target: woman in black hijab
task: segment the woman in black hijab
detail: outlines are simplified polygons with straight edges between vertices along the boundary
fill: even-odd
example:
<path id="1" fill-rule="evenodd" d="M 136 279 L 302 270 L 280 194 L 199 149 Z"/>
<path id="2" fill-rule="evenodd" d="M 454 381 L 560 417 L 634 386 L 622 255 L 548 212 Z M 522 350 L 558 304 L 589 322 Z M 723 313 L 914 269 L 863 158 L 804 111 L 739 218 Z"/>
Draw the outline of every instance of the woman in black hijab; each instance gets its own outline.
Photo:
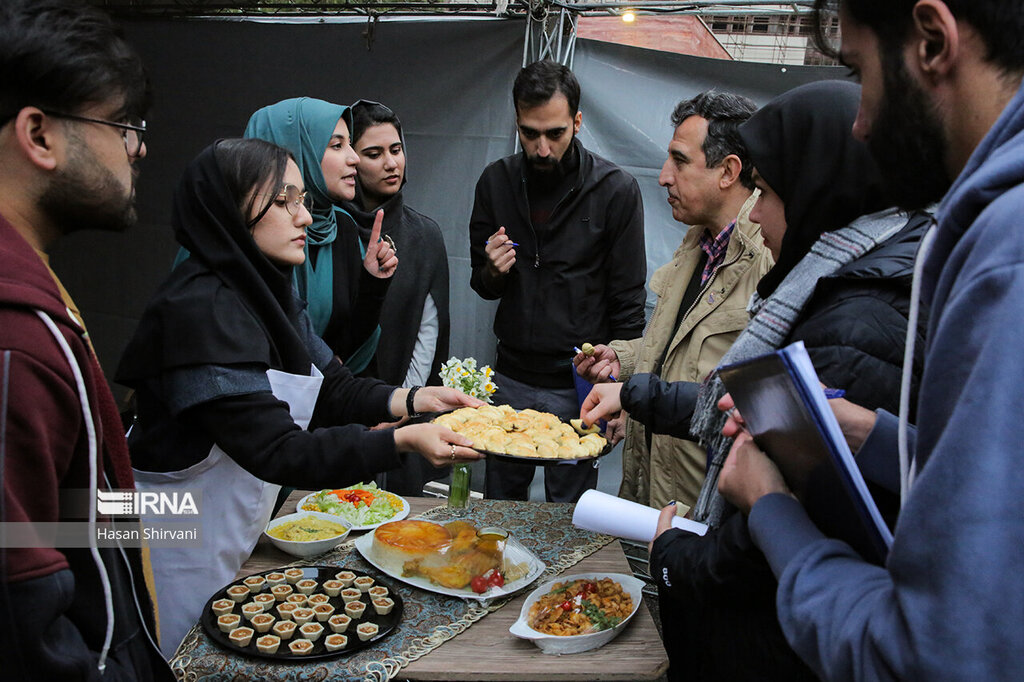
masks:
<path id="1" fill-rule="evenodd" d="M 175 194 L 172 222 L 177 240 L 192 253 L 158 288 L 122 358 L 116 380 L 137 390 L 138 415 L 128 437 L 139 490 L 200 494 L 201 547 L 152 548 L 165 656 L 170 655 L 198 615 L 208 595 L 231 580 L 256 543 L 271 514 L 281 485 L 309 488 L 340 487 L 370 479 L 374 473 L 399 465 L 399 452 L 419 451 L 433 466 L 478 458 L 465 438 L 434 424 L 371 431 L 363 425 L 481 402 L 454 390 L 442 388 L 400 389 L 372 379 L 354 378 L 316 334 L 292 285 L 292 268 L 304 262 L 305 227 L 311 223 L 301 174 L 287 150 L 261 140 L 222 140 L 203 151 L 188 167 Z"/>
<path id="2" fill-rule="evenodd" d="M 441 229 L 435 221 L 413 209 L 404 201 L 407 176 L 407 149 L 401 123 L 396 114 L 384 104 L 361 100 L 352 105 L 352 144 L 359 157 L 355 199 L 342 204 L 354 223 L 364 244 L 368 242 L 379 210 L 383 211 L 382 232 L 393 241 L 396 254 L 401 251 L 401 265 L 391 279 L 380 312 L 380 335 L 375 354 L 360 376 L 370 376 L 401 386 L 440 385 L 440 367 L 448 358 L 450 325 L 448 260 Z M 399 494 L 419 494 L 425 483 L 448 475 L 451 470 L 429 467 L 416 456 L 403 456 L 403 467 L 378 475 L 379 485 Z"/>
<path id="3" fill-rule="evenodd" d="M 802 340 L 822 381 L 831 386 L 844 388 L 852 401 L 871 408 L 897 409 L 914 256 L 928 219 L 924 214 L 907 215 L 888 206 L 880 176 L 866 146 L 852 138 L 851 129 L 859 101 L 859 87 L 848 82 L 826 81 L 798 87 L 776 98 L 739 127 L 749 152 L 761 196 L 751 213 L 777 263 L 760 281 L 750 304 L 751 322 L 720 362 L 724 365 L 760 355 Z M 717 492 L 717 474 L 731 443 L 719 435 L 725 419 L 715 406 L 725 390 L 715 378 L 702 385 L 660 382 L 654 375 L 633 376 L 616 400 L 600 395 L 587 399 L 581 414 L 588 423 L 620 406 L 655 432 L 699 439 L 709 447 L 709 471 L 692 517 L 713 527 L 704 538 L 671 529 L 660 533 L 652 544 L 651 572 L 658 580 L 666 648 L 670 653 L 669 679 L 788 680 L 815 679 L 785 642 L 774 612 L 775 580 L 764 558 L 750 540 L 744 517 L 727 508 Z M 878 501 L 894 515 L 894 498 L 884 492 L 886 481 L 865 472 Z M 850 531 L 849 519 L 832 519 L 834 537 Z M 825 509 L 829 499 L 823 487 L 811 492 Z"/>

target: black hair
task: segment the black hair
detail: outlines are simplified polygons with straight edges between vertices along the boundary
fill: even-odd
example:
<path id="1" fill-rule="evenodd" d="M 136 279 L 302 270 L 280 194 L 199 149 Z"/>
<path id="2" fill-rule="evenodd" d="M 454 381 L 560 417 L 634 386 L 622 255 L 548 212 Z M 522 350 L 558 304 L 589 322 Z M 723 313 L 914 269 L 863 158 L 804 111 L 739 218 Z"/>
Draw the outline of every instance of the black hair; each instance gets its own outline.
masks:
<path id="1" fill-rule="evenodd" d="M 283 186 L 283 180 L 288 160 L 295 160 L 288 150 L 275 144 L 256 138 L 232 138 L 218 141 L 215 150 L 215 158 L 235 205 L 239 208 L 246 226 L 251 228 L 267 213 L 274 201 L 278 190 Z M 258 211 L 254 211 L 259 193 L 265 196 L 264 202 Z M 255 213 L 254 218 L 248 218 Z"/>
<path id="2" fill-rule="evenodd" d="M 135 121 L 143 119 L 151 101 L 150 83 L 141 60 L 109 16 L 100 10 L 75 0 L 4 0 L 0 5 L 0 125 L 15 117 L 26 105 L 76 114 L 87 106 L 119 98 L 123 101 L 121 113 L 126 120 Z"/>
<path id="3" fill-rule="evenodd" d="M 400 120 L 390 108 L 380 103 L 359 101 L 350 108 L 352 115 L 352 126 L 351 137 L 353 148 L 367 129 L 376 125 L 389 124 L 394 126 L 400 138 L 402 138 L 402 129 Z"/>
<path id="4" fill-rule="evenodd" d="M 569 68 L 551 60 L 540 60 L 530 64 L 520 70 L 515 80 L 512 93 L 514 105 L 517 112 L 521 108 L 531 108 L 544 104 L 558 92 L 562 93 L 568 101 L 570 116 L 575 117 L 578 111 L 580 98 L 580 86 L 575 76 Z"/>
<path id="5" fill-rule="evenodd" d="M 758 108 L 753 101 L 743 96 L 730 93 L 720 93 L 710 89 L 690 99 L 679 102 L 670 117 L 674 129 L 690 117 L 698 116 L 708 121 L 708 128 L 702 147 L 706 167 L 711 168 L 718 166 L 729 155 L 736 155 L 741 162 L 740 181 L 743 186 L 753 190 L 752 165 L 748 152 L 738 132 L 739 126 L 753 115 Z"/>
<path id="6" fill-rule="evenodd" d="M 986 60 L 1009 73 L 1024 72 L 1024 4 L 1018 0 L 943 0 L 954 17 L 970 25 L 980 36 L 986 47 Z M 877 35 L 882 51 L 890 53 L 900 48 L 912 25 L 912 10 L 917 0 L 841 0 L 844 9 L 854 20 L 870 29 Z M 838 8 L 840 0 L 816 0 L 813 12 L 814 29 L 812 35 L 815 46 L 826 55 L 838 58 L 838 50 L 827 38 L 826 27 Z"/>

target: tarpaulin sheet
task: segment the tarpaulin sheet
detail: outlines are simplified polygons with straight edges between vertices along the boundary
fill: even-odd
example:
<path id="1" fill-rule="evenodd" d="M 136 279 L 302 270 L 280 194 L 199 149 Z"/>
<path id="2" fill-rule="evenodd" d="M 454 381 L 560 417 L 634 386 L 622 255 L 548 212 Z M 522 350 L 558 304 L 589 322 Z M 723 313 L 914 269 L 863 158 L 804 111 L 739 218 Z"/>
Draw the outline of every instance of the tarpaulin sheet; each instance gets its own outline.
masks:
<path id="1" fill-rule="evenodd" d="M 156 104 L 148 117 L 147 150 L 138 187 L 139 226 L 124 235 L 76 233 L 55 248 L 54 265 L 84 313 L 104 367 L 111 374 L 150 296 L 168 271 L 177 248 L 170 227 L 171 194 L 186 163 L 214 138 L 240 136 L 252 111 L 284 98 L 306 95 L 344 104 L 363 98 L 388 103 L 402 119 L 407 141 L 408 173 L 406 203 L 437 220 L 444 232 L 451 270 L 452 354 L 490 362 L 494 354 L 493 302 L 484 302 L 469 287 L 468 223 L 475 181 L 489 162 L 515 151 L 514 113 L 510 94 L 512 82 L 521 64 L 524 23 L 520 20 L 379 21 L 368 47 L 366 23 L 267 23 L 215 20 L 144 20 L 124 22 L 127 37 L 140 51 L 152 77 Z M 761 104 L 780 92 L 813 79 L 842 77 L 840 69 L 767 65 L 703 59 L 580 39 L 577 43 L 574 67 L 582 86 L 583 144 L 627 169 L 639 181 L 645 204 L 648 274 L 670 258 L 686 228 L 673 220 L 657 178 L 672 131 L 668 118 L 675 103 L 710 87 L 745 94 Z"/>

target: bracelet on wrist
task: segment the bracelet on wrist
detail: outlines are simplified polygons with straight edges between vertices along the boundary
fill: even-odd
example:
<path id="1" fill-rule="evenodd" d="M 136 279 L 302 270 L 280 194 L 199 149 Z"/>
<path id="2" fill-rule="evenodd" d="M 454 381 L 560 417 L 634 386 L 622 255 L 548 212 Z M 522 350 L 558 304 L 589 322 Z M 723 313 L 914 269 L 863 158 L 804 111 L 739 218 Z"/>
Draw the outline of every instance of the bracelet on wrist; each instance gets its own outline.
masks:
<path id="1" fill-rule="evenodd" d="M 420 414 L 414 409 L 414 403 L 415 395 L 422 386 L 415 386 L 410 388 L 406 398 L 406 406 L 409 417 L 416 417 Z"/>

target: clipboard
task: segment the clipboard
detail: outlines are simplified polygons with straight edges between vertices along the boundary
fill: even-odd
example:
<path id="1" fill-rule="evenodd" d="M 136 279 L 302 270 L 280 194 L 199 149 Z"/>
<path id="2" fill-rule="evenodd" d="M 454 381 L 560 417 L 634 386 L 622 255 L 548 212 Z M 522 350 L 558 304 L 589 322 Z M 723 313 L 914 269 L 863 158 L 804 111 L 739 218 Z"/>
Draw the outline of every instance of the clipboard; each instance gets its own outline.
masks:
<path id="1" fill-rule="evenodd" d="M 775 462 L 787 483 L 804 505 L 810 517 L 826 535 L 846 541 L 866 559 L 882 564 L 892 543 L 892 535 L 870 493 L 825 396 L 803 342 L 797 342 L 775 352 L 719 368 L 718 373 L 758 446 Z M 828 495 L 814 494 L 822 490 L 836 490 L 839 494 Z"/>

